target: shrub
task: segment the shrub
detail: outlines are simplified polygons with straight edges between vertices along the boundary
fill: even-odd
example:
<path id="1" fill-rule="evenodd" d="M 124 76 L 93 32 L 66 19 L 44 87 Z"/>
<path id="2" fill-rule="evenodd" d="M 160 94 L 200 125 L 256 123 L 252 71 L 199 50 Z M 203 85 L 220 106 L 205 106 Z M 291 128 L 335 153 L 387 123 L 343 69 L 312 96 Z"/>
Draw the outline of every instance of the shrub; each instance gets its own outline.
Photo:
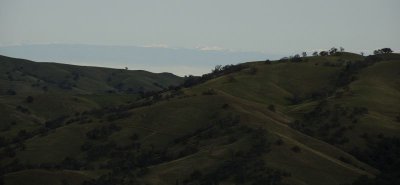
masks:
<path id="1" fill-rule="evenodd" d="M 28 98 L 27 96 L 25 101 L 28 103 L 32 103 L 34 100 L 35 99 L 31 96 L 28 96 Z"/>
<path id="2" fill-rule="evenodd" d="M 6 94 L 9 95 L 16 95 L 17 94 L 15 90 L 10 89 L 8 90 L 7 90 Z"/>
<path id="3" fill-rule="evenodd" d="M 18 105 L 16 108 L 16 110 L 20 111 L 21 112 L 26 114 L 30 114 L 30 113 L 29 109 L 26 108 L 22 106 Z"/>
<path id="4" fill-rule="evenodd" d="M 197 180 L 201 178 L 202 177 L 202 173 L 198 170 L 195 170 L 191 173 L 190 178 L 193 180 Z"/>
<path id="5" fill-rule="evenodd" d="M 214 89 L 209 88 L 209 89 L 201 93 L 204 95 L 215 95 L 216 93 Z"/>
<path id="6" fill-rule="evenodd" d="M 302 60 L 300 56 L 300 55 L 297 54 L 290 58 L 290 61 L 293 62 L 298 63 L 296 62 L 301 62 Z"/>
<path id="7" fill-rule="evenodd" d="M 351 164 L 351 160 L 345 157 L 341 156 L 338 158 L 338 159 L 343 162 L 349 164 Z"/>
<path id="8" fill-rule="evenodd" d="M 132 141 L 135 141 L 139 139 L 139 136 L 135 133 L 131 135 L 130 138 Z"/>
<path id="9" fill-rule="evenodd" d="M 52 120 L 46 121 L 45 123 L 45 127 L 49 129 L 54 129 L 59 127 L 63 125 L 65 120 L 69 117 L 67 116 L 61 116 Z"/>
<path id="10" fill-rule="evenodd" d="M 275 112 L 276 111 L 275 106 L 271 104 L 271 105 L 268 106 L 268 109 L 273 112 Z"/>
<path id="11" fill-rule="evenodd" d="M 335 55 L 337 53 L 338 49 L 334 47 L 332 47 L 329 51 L 330 56 L 331 55 Z"/>
<path id="12" fill-rule="evenodd" d="M 279 139 L 275 141 L 275 144 L 279 146 L 284 144 L 283 140 L 280 138 Z"/>
<path id="13" fill-rule="evenodd" d="M 301 152 L 301 151 L 300 147 L 296 146 L 294 146 L 290 149 L 294 152 L 297 153 Z"/>
<path id="14" fill-rule="evenodd" d="M 103 126 L 99 128 L 94 128 L 96 129 L 91 130 L 86 134 L 89 139 L 96 140 L 105 139 L 114 132 L 116 131 L 120 131 L 118 130 L 122 129 L 115 124 L 113 123 L 107 126 Z"/>

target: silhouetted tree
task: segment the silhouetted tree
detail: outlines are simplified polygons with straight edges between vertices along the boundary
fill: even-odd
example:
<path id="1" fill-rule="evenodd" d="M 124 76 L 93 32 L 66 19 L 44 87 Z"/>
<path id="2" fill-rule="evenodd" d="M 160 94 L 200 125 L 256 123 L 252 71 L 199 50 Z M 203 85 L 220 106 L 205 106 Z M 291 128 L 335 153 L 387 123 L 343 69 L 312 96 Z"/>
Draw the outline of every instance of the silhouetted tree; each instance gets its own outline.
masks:
<path id="1" fill-rule="evenodd" d="M 316 51 L 311 54 L 314 56 L 318 56 L 318 52 Z"/>
<path id="2" fill-rule="evenodd" d="M 287 57 L 283 57 L 278 61 L 283 61 L 281 62 L 285 61 L 288 61 L 290 59 Z"/>
<path id="3" fill-rule="evenodd" d="M 220 71 L 221 71 L 222 67 L 222 65 L 216 65 L 214 69 L 213 68 L 212 73 L 216 73 Z"/>
<path id="4" fill-rule="evenodd" d="M 389 48 L 385 48 L 381 49 L 383 53 L 392 53 L 393 51 Z"/>
<path id="5" fill-rule="evenodd" d="M 183 86 L 185 87 L 189 87 L 194 85 L 198 83 L 199 83 L 200 77 L 196 77 L 192 75 L 188 75 L 190 76 L 186 76 L 185 75 L 184 80 Z"/>
<path id="6" fill-rule="evenodd" d="M 393 51 L 389 48 L 384 48 L 376 50 L 374 52 L 375 55 L 382 54 L 392 53 Z"/>
<path id="7" fill-rule="evenodd" d="M 328 56 L 330 54 L 326 51 L 322 51 L 318 54 L 321 56 Z"/>
<path id="8" fill-rule="evenodd" d="M 336 54 L 338 50 L 337 48 L 333 47 L 329 50 L 329 54 L 332 55 Z"/>
<path id="9" fill-rule="evenodd" d="M 346 50 L 342 47 L 340 47 L 340 52 L 344 52 Z"/>
<path id="10" fill-rule="evenodd" d="M 302 57 L 307 57 L 307 52 L 302 52 Z"/>
<path id="11" fill-rule="evenodd" d="M 303 60 L 301 59 L 299 54 L 297 54 L 295 55 L 291 58 L 292 63 L 293 62 L 300 62 Z"/>

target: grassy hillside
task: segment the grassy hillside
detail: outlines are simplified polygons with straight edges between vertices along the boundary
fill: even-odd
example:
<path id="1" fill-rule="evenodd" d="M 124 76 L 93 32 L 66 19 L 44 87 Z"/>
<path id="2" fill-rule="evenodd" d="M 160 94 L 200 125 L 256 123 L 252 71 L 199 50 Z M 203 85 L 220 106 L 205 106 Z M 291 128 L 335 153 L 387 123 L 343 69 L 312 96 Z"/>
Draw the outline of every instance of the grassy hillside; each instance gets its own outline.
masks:
<path id="1" fill-rule="evenodd" d="M 169 73 L 160 73 L 158 74 L 137 70 L 114 69 L 95 67 L 90 67 L 78 66 L 54 63 L 38 63 L 30 61 L 0 56 L 1 74 L 0 78 L 2 82 L 2 94 L 6 93 L 10 89 L 16 91 L 17 94 L 26 92 L 30 93 L 51 92 L 64 92 L 84 94 L 120 93 L 122 92 L 137 93 L 143 91 L 158 91 L 173 85 L 178 85 L 182 80 L 181 78 Z"/>
<path id="2" fill-rule="evenodd" d="M 182 86 L 136 100 L 111 84 L 123 81 L 126 86 L 143 83 L 150 84 L 147 77 L 137 79 L 128 77 L 129 71 L 120 71 L 115 80 L 107 81 L 106 69 L 91 68 L 81 77 L 97 81 L 89 86 L 78 83 L 69 90 L 54 86 L 48 92 L 38 92 L 32 103 L 27 99 L 20 100 L 21 107 L 16 110 L 10 97 L 19 95 L 4 95 L 0 109 L 5 114 L 12 129 L 0 133 L 3 138 L 1 148 L 2 156 L 0 163 L 5 184 L 196 184 L 250 184 L 339 185 L 364 182 L 376 177 L 378 184 L 396 181 L 399 152 L 400 117 L 400 80 L 400 58 L 398 54 L 387 54 L 366 57 L 350 53 L 339 53 L 331 56 L 304 57 L 299 60 L 264 61 L 247 63 L 218 69 L 202 77 L 189 77 Z M 24 79 L 34 78 L 47 79 L 51 75 L 58 78 L 62 72 L 51 74 L 35 72 L 42 68 L 33 68 L 23 73 L 37 75 L 25 75 Z M 75 66 L 61 68 L 71 74 L 84 69 Z M 49 120 L 43 118 L 59 111 L 62 116 Z M 112 95 L 105 93 L 103 87 L 114 87 Z M 52 96 L 54 100 L 51 105 L 43 102 Z M 18 91 L 29 93 L 35 92 L 34 88 L 24 91 L 22 87 Z M 101 70 L 105 74 L 90 76 L 97 70 Z M 3 79 L 15 87 L 17 83 Z M 172 82 L 165 80 L 156 83 L 164 84 Z M 73 102 L 66 109 L 65 102 Z M 31 120 L 22 125 L 18 121 Z M 65 65 L 47 64 L 53 67 Z M 27 108 L 31 113 L 25 113 Z"/>
<path id="3" fill-rule="evenodd" d="M 2 115 L 0 118 L 0 123 L 1 136 L 8 138 L 15 137 L 19 132 L 24 130 L 29 132 L 42 126 L 45 122 L 65 116 L 102 107 L 114 106 L 135 101 L 146 93 L 153 92 L 157 92 L 166 89 L 171 86 L 177 86 L 181 84 L 184 79 L 169 73 L 153 73 L 145 71 L 136 71 L 121 69 L 111 69 L 107 68 L 78 66 L 54 63 L 39 63 L 26 60 L 0 56 L 0 108 Z"/>

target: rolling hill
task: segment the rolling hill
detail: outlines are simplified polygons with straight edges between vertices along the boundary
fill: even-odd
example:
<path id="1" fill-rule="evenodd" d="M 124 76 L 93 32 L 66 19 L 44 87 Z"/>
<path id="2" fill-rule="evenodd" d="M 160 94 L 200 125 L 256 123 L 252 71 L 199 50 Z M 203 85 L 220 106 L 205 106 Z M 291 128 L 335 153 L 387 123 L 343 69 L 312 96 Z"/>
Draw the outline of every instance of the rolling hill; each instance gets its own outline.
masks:
<path id="1" fill-rule="evenodd" d="M 169 74 L 156 74 L 140 71 L 132 71 L 31 62 L 2 57 L 2 93 L 0 110 L 3 116 L 1 138 L 1 157 L 0 161 L 2 178 L 5 184 L 61 184 L 285 184 L 302 185 L 394 184 L 399 181 L 400 133 L 400 54 L 380 54 L 366 57 L 351 53 L 339 52 L 332 55 L 284 59 L 277 61 L 258 61 L 216 68 L 213 72 L 199 77 L 190 76 L 184 80 Z M 178 85 L 183 82 L 181 86 L 162 90 L 171 85 Z M 160 91 L 147 94 L 143 91 Z"/>
<path id="2" fill-rule="evenodd" d="M 0 56 L 0 108 L 2 115 L 0 119 L 1 123 L 2 135 L 16 135 L 19 129 L 23 128 L 29 130 L 38 127 L 43 122 L 79 112 L 91 110 L 97 108 L 122 104 L 135 101 L 139 98 L 148 93 L 157 92 L 182 83 L 183 79 L 170 73 L 152 73 L 145 71 L 135 71 L 123 69 L 115 69 L 92 67 L 78 66 L 54 63 L 44 63 L 34 62 L 26 60 Z"/>

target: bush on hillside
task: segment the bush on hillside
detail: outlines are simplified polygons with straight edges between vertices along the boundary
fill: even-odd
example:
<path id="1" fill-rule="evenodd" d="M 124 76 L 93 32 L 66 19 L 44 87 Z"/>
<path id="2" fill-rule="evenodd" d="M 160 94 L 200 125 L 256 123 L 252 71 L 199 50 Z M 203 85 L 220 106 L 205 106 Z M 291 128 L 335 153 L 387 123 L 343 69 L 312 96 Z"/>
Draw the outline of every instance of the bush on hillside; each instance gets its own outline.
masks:
<path id="1" fill-rule="evenodd" d="M 302 60 L 299 54 L 297 54 L 292 57 L 290 57 L 290 61 L 296 63 L 303 61 Z"/>
<path id="2" fill-rule="evenodd" d="M 60 116 L 60 117 L 50 120 L 46 121 L 45 123 L 45 127 L 49 129 L 54 129 L 59 127 L 63 125 L 64 125 L 65 120 L 69 117 L 67 116 Z"/>
<path id="3" fill-rule="evenodd" d="M 216 93 L 216 91 L 214 89 L 211 88 L 207 89 L 208 90 L 202 92 L 203 95 L 215 95 Z"/>
<path id="4" fill-rule="evenodd" d="M 6 93 L 6 95 L 16 95 L 17 94 L 15 90 L 11 89 L 8 89 Z"/>
<path id="5" fill-rule="evenodd" d="M 200 77 L 191 75 L 187 76 L 185 76 L 184 83 L 183 81 L 182 87 L 190 87 L 218 77 L 236 72 L 240 71 L 245 68 L 247 68 L 248 67 L 242 64 L 237 64 L 239 65 L 226 65 L 222 67 L 221 65 L 217 65 L 212 71 L 211 73 L 205 74 Z"/>
<path id="6" fill-rule="evenodd" d="M 34 100 L 35 99 L 31 96 L 27 96 L 29 97 L 26 97 L 25 101 L 28 103 L 32 103 Z"/>
<path id="7" fill-rule="evenodd" d="M 275 144 L 279 146 L 284 144 L 283 140 L 280 138 L 276 140 L 275 143 Z"/>
<path id="8" fill-rule="evenodd" d="M 382 172 L 374 178 L 370 178 L 365 176 L 361 177 L 352 184 L 355 185 L 385 185 L 400 184 L 400 173 L 399 169 L 400 165 L 400 139 L 395 137 L 385 137 L 382 135 L 375 137 L 369 137 L 365 140 L 367 148 L 362 149 L 355 147 L 350 153 L 360 160 L 380 170 Z"/>
<path id="9" fill-rule="evenodd" d="M 108 136 L 112 134 L 113 132 L 118 131 L 121 129 L 120 127 L 113 123 L 111 123 L 111 124 L 97 128 L 93 129 L 86 133 L 86 135 L 89 139 L 96 140 L 104 140 L 108 138 Z"/>
<path id="10" fill-rule="evenodd" d="M 277 111 L 276 110 L 274 105 L 272 104 L 268 106 L 268 109 L 273 112 Z"/>
<path id="11" fill-rule="evenodd" d="M 19 105 L 16 107 L 16 111 L 17 110 L 25 114 L 30 114 L 30 110 L 27 108 Z"/>
<path id="12" fill-rule="evenodd" d="M 297 153 L 301 152 L 301 150 L 299 146 L 294 146 L 290 149 L 294 152 Z"/>
<path id="13" fill-rule="evenodd" d="M 67 80 L 64 80 L 58 83 L 58 87 L 65 90 L 70 90 L 74 87 L 76 87 L 76 84 L 73 83 Z"/>

